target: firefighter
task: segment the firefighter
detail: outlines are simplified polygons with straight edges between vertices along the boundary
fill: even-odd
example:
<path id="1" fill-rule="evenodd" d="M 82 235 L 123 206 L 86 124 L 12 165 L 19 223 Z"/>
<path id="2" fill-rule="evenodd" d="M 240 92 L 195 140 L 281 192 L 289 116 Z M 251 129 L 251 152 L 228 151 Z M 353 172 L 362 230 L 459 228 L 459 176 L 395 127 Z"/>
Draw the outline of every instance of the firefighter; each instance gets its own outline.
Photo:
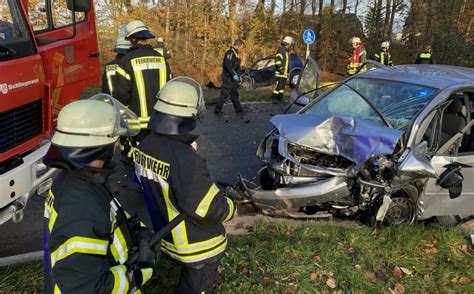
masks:
<path id="1" fill-rule="evenodd" d="M 45 164 L 61 170 L 54 183 L 45 202 L 44 247 L 45 293 L 132 293 L 134 289 L 138 289 L 150 279 L 153 269 L 153 261 L 147 241 L 151 235 L 137 218 L 130 217 L 122 208 L 110 189 L 106 179 L 112 174 L 111 157 L 120 134 L 136 134 L 139 130 L 133 131 L 123 119 L 117 119 L 120 113 L 127 113 L 129 118 L 138 122 L 137 118 L 110 96 L 104 94 L 105 100 L 79 100 L 66 105 L 59 113 L 56 131 L 52 138 L 52 144 L 44 159 Z M 125 263 L 133 246 L 139 246 L 139 254 L 144 254 L 136 267 L 127 267 Z"/>
<path id="2" fill-rule="evenodd" d="M 422 53 L 419 54 L 415 62 L 415 64 L 433 64 L 435 63 L 433 58 L 432 51 L 432 47 L 429 45 L 427 45 Z"/>
<path id="3" fill-rule="evenodd" d="M 141 131 L 133 140 L 138 143 L 149 134 L 147 127 L 151 112 L 158 92 L 166 83 L 171 78 L 171 74 L 169 66 L 165 58 L 155 51 L 151 45 L 146 41 L 155 37 L 143 23 L 137 19 L 126 24 L 126 34 L 125 38 L 131 42 L 132 46 L 129 51 L 121 60 L 117 69 L 118 79 L 116 98 L 139 116 Z"/>
<path id="4" fill-rule="evenodd" d="M 104 72 L 102 78 L 102 93 L 110 94 L 111 96 L 116 97 L 115 92 L 117 81 L 116 70 L 119 65 L 119 63 L 122 58 L 128 51 L 131 46 L 130 41 L 125 39 L 126 29 L 124 25 L 119 32 L 116 40 L 115 47 L 114 51 L 117 53 L 114 59 L 106 64 Z"/>
<path id="5" fill-rule="evenodd" d="M 393 66 L 393 62 L 392 61 L 390 52 L 389 54 L 389 49 L 390 43 L 387 41 L 385 41 L 381 43 L 381 47 L 380 52 L 375 54 L 375 60 L 387 66 Z"/>
<path id="6" fill-rule="evenodd" d="M 350 62 L 347 68 L 347 73 L 350 75 L 355 75 L 361 65 L 366 62 L 367 57 L 367 53 L 365 47 L 362 45 L 361 40 L 359 37 L 354 37 L 350 39 L 351 45 L 352 43 L 353 51 L 350 60 Z M 363 72 L 367 71 L 365 65 L 363 69 L 362 67 L 359 72 Z"/>
<path id="7" fill-rule="evenodd" d="M 165 59 L 169 59 L 171 56 L 170 52 L 169 51 L 164 44 L 164 42 L 163 38 L 159 37 L 158 39 L 157 37 L 157 43 L 154 49 L 156 51 L 162 55 Z"/>
<path id="8" fill-rule="evenodd" d="M 234 108 L 237 114 L 243 114 L 243 109 L 240 103 L 239 98 L 238 90 L 240 79 L 239 75 L 241 70 L 239 53 L 243 50 L 244 44 L 243 39 L 236 39 L 231 47 L 225 52 L 223 60 L 221 77 L 222 81 L 221 92 L 220 97 L 217 102 L 213 113 L 219 116 L 223 116 L 222 108 L 228 97 L 230 95 Z"/>
<path id="9" fill-rule="evenodd" d="M 201 88 L 197 82 L 187 77 L 177 77 L 169 82 L 159 93 L 149 125 L 152 134 L 145 138 L 138 147 L 132 151 L 136 174 L 144 188 L 145 201 L 155 230 L 158 230 L 179 214 L 184 212 L 187 218 L 174 229 L 171 235 L 162 239 L 161 250 L 169 257 L 182 265 L 178 289 L 178 293 L 210 293 L 218 276 L 217 268 L 227 246 L 225 229 L 222 223 L 231 219 L 235 212 L 235 207 L 232 199 L 225 196 L 211 180 L 205 161 L 197 154 L 193 143 L 197 137 L 189 133 L 197 127 L 198 112 L 205 107 Z"/>
<path id="10" fill-rule="evenodd" d="M 276 84 L 271 97 L 272 103 L 277 104 L 282 102 L 284 91 L 287 82 L 289 70 L 289 52 L 291 47 L 294 43 L 294 39 L 289 36 L 285 36 L 281 42 L 281 46 L 277 50 L 275 63 L 276 69 L 275 74 Z"/>

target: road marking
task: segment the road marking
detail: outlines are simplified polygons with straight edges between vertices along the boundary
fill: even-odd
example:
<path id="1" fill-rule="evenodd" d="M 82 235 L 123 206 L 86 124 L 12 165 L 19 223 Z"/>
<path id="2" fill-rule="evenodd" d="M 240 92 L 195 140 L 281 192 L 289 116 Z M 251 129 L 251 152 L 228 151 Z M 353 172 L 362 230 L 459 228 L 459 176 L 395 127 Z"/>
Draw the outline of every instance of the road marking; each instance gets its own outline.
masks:
<path id="1" fill-rule="evenodd" d="M 0 258 L 0 265 L 1 267 L 15 264 L 20 263 L 35 261 L 43 259 L 43 251 L 38 251 L 34 252 L 28 253 L 23 254 L 6 257 Z"/>

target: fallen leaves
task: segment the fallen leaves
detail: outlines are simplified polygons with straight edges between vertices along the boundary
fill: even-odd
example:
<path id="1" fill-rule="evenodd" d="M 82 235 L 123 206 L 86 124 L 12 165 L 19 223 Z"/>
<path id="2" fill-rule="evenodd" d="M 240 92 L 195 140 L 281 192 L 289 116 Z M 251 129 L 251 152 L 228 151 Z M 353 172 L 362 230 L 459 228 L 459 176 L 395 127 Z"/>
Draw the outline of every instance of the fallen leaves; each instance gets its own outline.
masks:
<path id="1" fill-rule="evenodd" d="M 395 266 L 393 270 L 392 278 L 396 280 L 400 280 L 402 278 L 403 274 L 401 268 L 397 266 Z"/>
<path id="2" fill-rule="evenodd" d="M 426 247 L 424 251 L 427 254 L 434 254 L 438 253 L 438 249 L 433 245 L 435 244 L 426 244 Z"/>
<path id="3" fill-rule="evenodd" d="M 374 283 L 376 282 L 376 276 L 374 272 L 367 272 L 364 274 L 364 278 L 367 282 Z"/>
<path id="4" fill-rule="evenodd" d="M 463 276 L 459 278 L 458 283 L 458 284 L 462 285 L 466 285 L 471 283 L 471 280 L 467 277 Z"/>
<path id="5" fill-rule="evenodd" d="M 393 293 L 396 294 L 404 294 L 406 292 L 405 288 L 402 284 L 398 283 L 394 286 Z"/>
<path id="6" fill-rule="evenodd" d="M 318 280 L 319 276 L 317 272 L 311 272 L 310 275 L 310 279 L 312 282 L 316 282 Z"/>
<path id="7" fill-rule="evenodd" d="M 332 278 L 329 278 L 326 282 L 326 284 L 329 288 L 334 289 L 336 288 L 336 280 Z"/>

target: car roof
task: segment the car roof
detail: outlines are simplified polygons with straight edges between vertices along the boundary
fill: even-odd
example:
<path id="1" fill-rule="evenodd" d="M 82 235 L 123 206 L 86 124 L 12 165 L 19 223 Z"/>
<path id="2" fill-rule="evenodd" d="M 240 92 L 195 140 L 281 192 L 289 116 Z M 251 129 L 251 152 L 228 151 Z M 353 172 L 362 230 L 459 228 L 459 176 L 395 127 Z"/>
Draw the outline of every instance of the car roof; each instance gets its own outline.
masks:
<path id="1" fill-rule="evenodd" d="M 383 79 L 416 84 L 441 89 L 457 84 L 470 83 L 474 85 L 474 69 L 470 68 L 442 65 L 430 65 L 415 64 L 411 65 L 402 65 L 391 67 L 385 67 L 367 71 L 367 72 L 357 76 L 358 77 Z"/>

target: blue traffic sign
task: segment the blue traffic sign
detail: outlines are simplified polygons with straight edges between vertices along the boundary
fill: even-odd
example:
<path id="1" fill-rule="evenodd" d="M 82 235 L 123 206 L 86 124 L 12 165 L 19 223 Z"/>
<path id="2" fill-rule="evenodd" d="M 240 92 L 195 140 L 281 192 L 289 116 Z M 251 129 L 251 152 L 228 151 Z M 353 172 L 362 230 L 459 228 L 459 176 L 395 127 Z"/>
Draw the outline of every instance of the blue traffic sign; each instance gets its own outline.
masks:
<path id="1" fill-rule="evenodd" d="M 308 29 L 304 31 L 303 36 L 304 42 L 309 45 L 310 44 L 311 44 L 315 41 L 316 37 L 314 31 L 310 29 Z"/>

